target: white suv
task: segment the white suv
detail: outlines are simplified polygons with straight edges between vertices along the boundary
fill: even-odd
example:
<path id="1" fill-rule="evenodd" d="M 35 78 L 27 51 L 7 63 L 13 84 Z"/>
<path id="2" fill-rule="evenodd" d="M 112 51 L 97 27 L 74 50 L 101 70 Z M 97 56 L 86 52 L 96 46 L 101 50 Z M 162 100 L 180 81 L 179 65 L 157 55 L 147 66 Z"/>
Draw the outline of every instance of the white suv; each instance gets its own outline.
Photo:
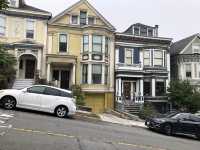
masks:
<path id="1" fill-rule="evenodd" d="M 55 115 L 62 118 L 68 116 L 74 115 L 76 111 L 76 101 L 72 96 L 72 92 L 67 90 L 62 89 L 49 86 L 41 85 L 36 85 L 31 87 L 20 90 L 15 90 L 11 89 L 5 90 L 0 90 L 0 104 L 6 109 L 13 109 L 16 107 L 29 109 L 34 110 L 47 112 L 51 113 L 55 113 Z"/>

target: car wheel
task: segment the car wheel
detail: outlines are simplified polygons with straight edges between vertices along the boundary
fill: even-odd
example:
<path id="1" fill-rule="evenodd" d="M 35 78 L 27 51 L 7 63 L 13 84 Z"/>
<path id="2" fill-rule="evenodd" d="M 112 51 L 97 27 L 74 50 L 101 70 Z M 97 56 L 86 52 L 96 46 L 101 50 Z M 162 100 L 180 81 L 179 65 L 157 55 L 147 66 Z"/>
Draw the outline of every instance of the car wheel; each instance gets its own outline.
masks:
<path id="1" fill-rule="evenodd" d="M 67 116 L 68 112 L 68 111 L 67 107 L 63 106 L 58 106 L 55 111 L 56 116 L 60 118 L 63 118 Z"/>
<path id="2" fill-rule="evenodd" d="M 164 133 L 169 136 L 172 134 L 172 126 L 169 124 L 165 124 L 163 128 L 164 129 Z"/>
<path id="3" fill-rule="evenodd" d="M 196 136 L 200 141 L 200 132 L 198 132 L 197 131 Z"/>
<path id="4" fill-rule="evenodd" d="M 7 96 L 8 97 L 4 97 L 3 100 L 3 107 L 6 109 L 11 110 L 15 108 L 16 106 L 16 101 L 13 97 Z"/>

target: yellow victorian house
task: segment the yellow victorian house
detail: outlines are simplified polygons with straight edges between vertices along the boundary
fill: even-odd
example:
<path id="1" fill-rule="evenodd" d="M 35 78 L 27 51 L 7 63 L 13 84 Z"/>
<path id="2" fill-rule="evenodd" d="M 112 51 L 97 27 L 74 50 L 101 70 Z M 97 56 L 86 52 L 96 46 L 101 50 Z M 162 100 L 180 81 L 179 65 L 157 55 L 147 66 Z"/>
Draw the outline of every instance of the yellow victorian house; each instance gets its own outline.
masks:
<path id="1" fill-rule="evenodd" d="M 24 0 L 8 0 L 9 4 L 9 8 L 5 10 L 0 11 L 0 43 L 4 45 L 9 49 L 10 53 L 14 54 L 17 60 L 16 71 L 17 69 L 16 79 L 13 88 L 19 89 L 33 84 L 36 73 L 37 71 L 41 79 L 42 78 L 46 78 L 46 71 L 45 67 L 47 46 L 46 44 L 47 38 L 47 22 L 51 17 L 51 13 L 31 6 L 27 5 Z"/>
<path id="2" fill-rule="evenodd" d="M 114 36 L 115 28 L 86 0 L 81 0 L 56 16 L 49 21 L 48 26 L 48 49 L 46 57 L 47 67 L 47 81 L 52 83 L 57 86 L 61 88 L 68 89 L 73 85 L 81 85 L 82 88 L 85 94 L 86 105 L 92 108 L 92 111 L 98 113 L 113 108 L 114 102 Z"/>

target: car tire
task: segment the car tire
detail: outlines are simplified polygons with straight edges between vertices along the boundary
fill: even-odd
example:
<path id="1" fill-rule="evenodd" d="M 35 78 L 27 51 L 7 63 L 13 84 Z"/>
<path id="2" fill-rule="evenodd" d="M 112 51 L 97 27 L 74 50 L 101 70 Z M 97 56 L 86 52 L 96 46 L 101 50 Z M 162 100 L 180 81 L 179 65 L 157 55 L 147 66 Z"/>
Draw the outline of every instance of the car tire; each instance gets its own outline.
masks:
<path id="1" fill-rule="evenodd" d="M 60 118 L 63 118 L 67 116 L 68 112 L 68 108 L 66 106 L 60 105 L 62 106 L 58 106 L 55 110 L 55 115 Z"/>
<path id="2" fill-rule="evenodd" d="M 164 133 L 169 136 L 173 135 L 172 134 L 172 126 L 169 124 L 165 124 L 163 128 L 164 129 Z"/>
<path id="3" fill-rule="evenodd" d="M 4 108 L 8 110 L 11 110 L 15 108 L 16 106 L 16 102 L 15 98 L 14 98 L 10 96 L 7 96 L 2 99 L 3 105 Z"/>

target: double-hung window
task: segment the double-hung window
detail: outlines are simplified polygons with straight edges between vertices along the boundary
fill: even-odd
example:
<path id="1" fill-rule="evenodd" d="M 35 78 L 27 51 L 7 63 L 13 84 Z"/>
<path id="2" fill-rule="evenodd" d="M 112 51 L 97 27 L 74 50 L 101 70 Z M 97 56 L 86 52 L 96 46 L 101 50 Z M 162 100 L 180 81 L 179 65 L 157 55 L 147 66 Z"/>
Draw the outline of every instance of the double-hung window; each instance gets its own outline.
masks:
<path id="1" fill-rule="evenodd" d="M 89 50 L 89 35 L 83 35 L 83 52 L 88 52 Z"/>
<path id="2" fill-rule="evenodd" d="M 148 35 L 149 37 L 153 37 L 153 29 L 148 29 Z"/>
<path id="3" fill-rule="evenodd" d="M 151 66 L 150 59 L 150 50 L 145 50 L 144 53 L 144 66 Z"/>
<path id="4" fill-rule="evenodd" d="M 59 52 L 67 52 L 67 34 L 60 34 L 59 37 Z"/>
<path id="5" fill-rule="evenodd" d="M 88 24 L 90 25 L 94 25 L 95 23 L 95 18 L 93 17 L 88 17 Z"/>
<path id="6" fill-rule="evenodd" d="M 93 35 L 93 39 L 92 42 L 93 40 L 92 44 L 93 52 L 96 52 L 101 53 L 102 51 L 102 36 L 100 35 Z"/>
<path id="7" fill-rule="evenodd" d="M 109 38 L 107 36 L 105 39 L 105 54 L 108 55 L 109 47 Z"/>
<path id="8" fill-rule="evenodd" d="M 27 20 L 26 24 L 27 22 L 26 29 L 26 38 L 33 39 L 34 39 L 34 29 L 35 21 L 30 19 L 27 19 Z"/>
<path id="9" fill-rule="evenodd" d="M 164 96 L 166 92 L 165 83 L 164 81 L 156 81 L 156 96 Z"/>
<path id="10" fill-rule="evenodd" d="M 140 34 L 140 28 L 138 27 L 134 27 L 134 35 L 139 36 Z"/>
<path id="11" fill-rule="evenodd" d="M 141 27 L 140 30 L 140 36 L 147 36 L 147 28 L 145 27 Z"/>
<path id="12" fill-rule="evenodd" d="M 101 84 L 102 82 L 102 65 L 100 64 L 93 64 L 92 67 L 92 83 L 95 84 Z"/>
<path id="13" fill-rule="evenodd" d="M 163 66 L 163 51 L 161 50 L 154 50 L 154 66 Z"/>
<path id="14" fill-rule="evenodd" d="M 185 67 L 186 74 L 186 78 L 191 78 L 192 76 L 191 64 L 186 64 Z"/>
<path id="15" fill-rule="evenodd" d="M 87 23 L 87 12 L 85 11 L 80 11 L 80 25 L 86 25 Z"/>
<path id="16" fill-rule="evenodd" d="M 130 65 L 133 64 L 133 50 L 129 48 L 126 48 L 125 51 L 126 57 L 125 55 L 126 59 L 125 60 L 126 64 Z"/>
<path id="17" fill-rule="evenodd" d="M 83 64 L 82 67 L 82 82 L 83 84 L 87 84 L 88 82 L 88 64 Z"/>
<path id="18" fill-rule="evenodd" d="M 6 18 L 4 16 L 0 16 L 0 36 L 5 36 L 6 28 Z"/>

